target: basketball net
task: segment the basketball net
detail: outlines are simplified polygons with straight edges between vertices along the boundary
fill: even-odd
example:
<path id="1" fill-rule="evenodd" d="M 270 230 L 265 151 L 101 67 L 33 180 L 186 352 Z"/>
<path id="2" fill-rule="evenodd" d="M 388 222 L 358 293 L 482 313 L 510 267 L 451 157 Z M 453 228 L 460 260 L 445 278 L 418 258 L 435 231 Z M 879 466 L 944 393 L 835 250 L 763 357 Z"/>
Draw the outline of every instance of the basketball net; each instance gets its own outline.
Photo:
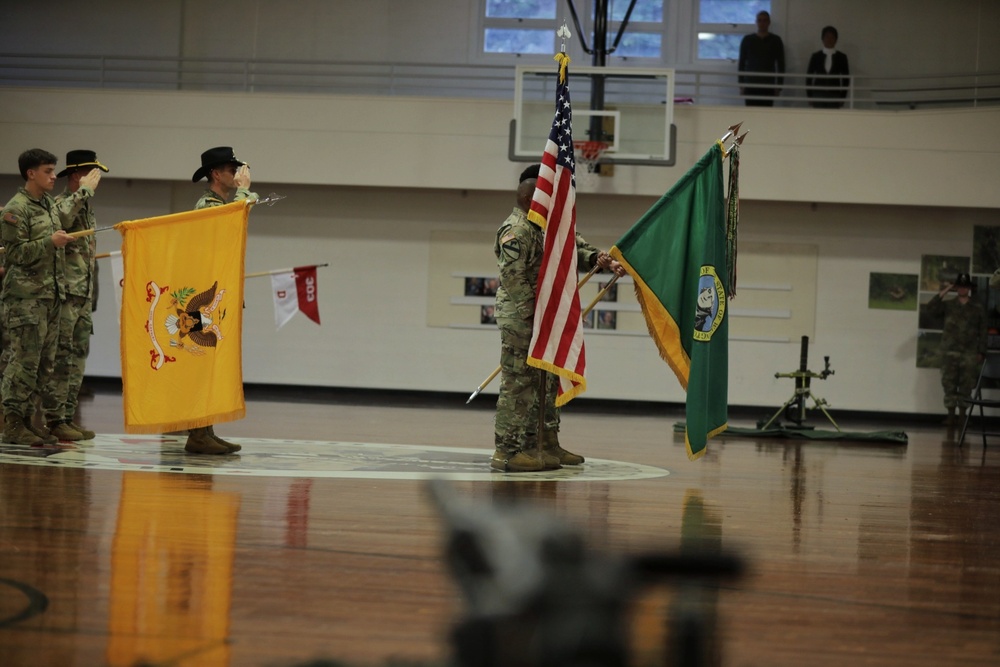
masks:
<path id="1" fill-rule="evenodd" d="M 597 166 L 600 159 L 609 147 L 608 142 L 586 140 L 588 141 L 574 141 L 574 151 L 577 168 L 575 172 L 578 188 L 595 189 L 600 177 Z"/>

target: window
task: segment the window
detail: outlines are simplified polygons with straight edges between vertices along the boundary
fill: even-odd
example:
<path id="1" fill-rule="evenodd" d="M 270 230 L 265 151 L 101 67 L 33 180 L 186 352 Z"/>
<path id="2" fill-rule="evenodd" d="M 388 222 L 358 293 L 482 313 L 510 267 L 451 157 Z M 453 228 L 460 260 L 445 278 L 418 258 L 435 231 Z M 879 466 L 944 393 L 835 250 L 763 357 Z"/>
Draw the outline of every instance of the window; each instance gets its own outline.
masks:
<path id="1" fill-rule="evenodd" d="M 637 57 L 661 59 L 664 28 L 663 9 L 664 0 L 636 0 L 626 29 L 613 56 L 629 58 Z M 609 0 L 610 9 L 609 14 L 608 47 L 612 46 L 629 6 L 629 0 Z M 593 9 L 589 15 L 593 16 Z"/>
<path id="2" fill-rule="evenodd" d="M 565 19 L 572 32 L 576 32 L 565 0 L 484 0 L 483 52 L 489 54 L 553 54 L 559 49 L 555 32 Z M 628 25 L 613 56 L 661 59 L 664 27 L 664 0 L 636 0 Z M 628 9 L 629 0 L 609 0 L 608 43 L 610 48 Z M 576 10 L 585 30 L 589 31 L 588 46 L 593 44 L 593 27 L 595 6 L 593 0 L 574 0 Z"/>
<path id="3" fill-rule="evenodd" d="M 556 52 L 556 0 L 485 0 L 485 14 L 483 38 L 483 51 L 487 53 L 530 54 L 551 54 Z"/>
<path id="4" fill-rule="evenodd" d="M 771 12 L 771 0 L 697 0 L 698 19 L 697 24 L 697 60 L 738 60 L 740 43 L 744 35 L 755 31 L 755 17 L 761 11 Z"/>

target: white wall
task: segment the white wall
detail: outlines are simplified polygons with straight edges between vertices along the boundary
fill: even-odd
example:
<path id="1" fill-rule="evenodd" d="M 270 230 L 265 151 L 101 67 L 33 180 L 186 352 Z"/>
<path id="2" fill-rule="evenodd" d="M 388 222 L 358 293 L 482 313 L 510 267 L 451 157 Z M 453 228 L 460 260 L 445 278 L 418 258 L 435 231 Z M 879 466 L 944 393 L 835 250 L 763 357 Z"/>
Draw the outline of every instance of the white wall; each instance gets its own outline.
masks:
<path id="1" fill-rule="evenodd" d="M 512 103 L 500 101 L 434 98 L 243 93 L 162 92 L 0 88 L 0 154 L 12 157 L 0 163 L 0 173 L 17 174 L 16 155 L 34 145 L 61 154 L 83 141 L 116 166 L 116 175 L 132 178 L 174 180 L 196 170 L 200 151 L 215 145 L 234 145 L 239 156 L 252 164 L 255 178 L 274 183 L 460 189 L 505 190 L 523 167 L 506 159 Z M 985 141 L 997 125 L 1000 107 L 969 109 L 895 112 L 686 106 L 677 108 L 678 146 L 676 167 L 616 166 L 614 179 L 600 179 L 595 192 L 610 195 L 660 196 L 733 123 L 742 120 L 750 134 L 743 153 L 748 163 L 740 195 L 748 199 L 788 201 L 1000 207 L 1000 191 L 995 186 L 997 145 Z"/>

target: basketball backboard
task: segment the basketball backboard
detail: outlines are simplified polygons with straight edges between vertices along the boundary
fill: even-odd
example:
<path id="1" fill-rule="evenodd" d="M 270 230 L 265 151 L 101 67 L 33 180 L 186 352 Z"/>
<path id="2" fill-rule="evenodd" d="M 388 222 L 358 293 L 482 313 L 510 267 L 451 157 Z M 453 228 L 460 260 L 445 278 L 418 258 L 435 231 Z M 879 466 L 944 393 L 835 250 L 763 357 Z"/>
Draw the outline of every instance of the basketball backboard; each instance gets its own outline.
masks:
<path id="1" fill-rule="evenodd" d="M 674 88 L 674 71 L 666 68 L 570 67 L 569 71 L 574 120 L 572 137 L 577 141 L 604 141 L 609 146 L 597 163 L 606 164 L 673 166 L 675 162 L 676 130 L 673 124 Z M 538 161 L 547 140 L 554 113 L 557 67 L 529 65 L 516 67 L 514 116 L 510 126 L 509 159 L 513 161 Z"/>

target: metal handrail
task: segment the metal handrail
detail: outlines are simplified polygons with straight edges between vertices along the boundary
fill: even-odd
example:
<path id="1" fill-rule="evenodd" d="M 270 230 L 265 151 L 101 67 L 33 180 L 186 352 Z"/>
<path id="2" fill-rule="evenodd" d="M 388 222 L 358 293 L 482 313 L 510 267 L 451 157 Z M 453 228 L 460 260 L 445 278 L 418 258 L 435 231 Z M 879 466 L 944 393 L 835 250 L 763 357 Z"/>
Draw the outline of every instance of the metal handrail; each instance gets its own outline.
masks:
<path id="1" fill-rule="evenodd" d="M 254 92 L 364 93 L 369 94 L 510 98 L 514 87 L 514 69 L 506 65 L 469 65 L 442 63 L 337 62 L 290 59 L 251 60 L 227 58 L 191 58 L 160 56 L 109 56 L 0 53 L 0 86 L 92 87 L 179 90 L 220 90 Z M 939 75 L 864 76 L 812 75 L 785 72 L 782 83 L 772 86 L 780 91 L 776 103 L 781 106 L 804 106 L 811 101 L 805 79 L 849 79 L 844 105 L 849 108 L 917 107 L 949 105 L 972 106 L 1000 104 L 1000 72 L 971 72 Z M 746 98 L 739 93 L 738 72 L 701 69 L 675 69 L 675 97 L 696 104 L 742 104 Z M 640 91 L 635 103 L 662 103 L 651 90 L 647 100 Z M 829 87 L 816 88 L 829 93 Z"/>

